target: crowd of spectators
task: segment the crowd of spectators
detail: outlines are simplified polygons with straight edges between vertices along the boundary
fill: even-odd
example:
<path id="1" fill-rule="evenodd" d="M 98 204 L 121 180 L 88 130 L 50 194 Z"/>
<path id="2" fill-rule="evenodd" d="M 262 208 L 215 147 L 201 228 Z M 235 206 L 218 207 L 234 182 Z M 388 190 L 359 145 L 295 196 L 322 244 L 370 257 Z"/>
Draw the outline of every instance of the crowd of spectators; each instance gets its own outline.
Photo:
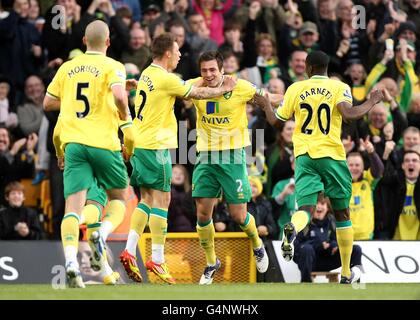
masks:
<path id="1" fill-rule="evenodd" d="M 330 56 L 329 76 L 347 83 L 351 87 L 355 106 L 363 102 L 373 88 L 385 89 L 385 100 L 373 108 L 366 118 L 343 125 L 342 140 L 346 150 L 353 181 L 353 196 L 350 205 L 356 240 L 381 239 L 420 240 L 420 188 L 418 180 L 420 169 L 420 54 L 416 54 L 420 46 L 420 0 L 414 0 L 224 0 L 82 0 L 0 0 L 0 206 L 4 206 L 0 227 L 0 239 L 25 237 L 40 238 L 36 223 L 26 231 L 33 212 L 22 213 L 21 205 L 11 200 L 11 194 L 22 192 L 22 187 L 13 183 L 22 179 L 33 179 L 32 184 L 38 184 L 44 179 L 49 179 L 54 223 L 50 238 L 59 238 L 59 226 L 64 210 L 62 171 L 58 167 L 52 140 L 52 133 L 58 116 L 58 112 L 44 112 L 42 106 L 45 90 L 60 65 L 85 51 L 82 40 L 86 25 L 96 19 L 103 19 L 111 29 L 111 44 L 107 54 L 125 64 L 128 78 L 138 78 L 142 71 L 151 61 L 150 43 L 153 38 L 165 31 L 175 34 L 182 56 L 175 72 L 184 80 L 199 76 L 197 61 L 200 54 L 208 50 L 220 50 L 224 55 L 224 73 L 247 80 L 273 93 L 283 94 L 290 84 L 305 79 L 305 57 L 313 50 L 322 50 Z M 262 111 L 249 104 L 247 111 L 250 132 L 256 137 L 258 129 L 263 129 L 264 137 L 250 152 L 256 160 L 249 171 L 253 194 L 248 206 L 256 221 L 260 236 L 269 239 L 281 239 L 281 230 L 296 209 L 294 193 L 294 165 L 292 135 L 295 124 L 291 119 L 275 129 L 268 124 Z M 169 231 L 195 231 L 195 211 L 191 193 L 192 162 L 174 165 L 173 172 L 172 201 L 169 211 Z M 175 115 L 187 132 L 196 129 L 196 112 L 190 102 L 177 99 L 174 109 Z M 214 212 L 215 225 L 218 231 L 234 231 L 225 203 L 221 198 Z M 190 154 L 195 142 L 182 136 L 180 144 L 187 144 Z M 25 216 L 26 222 L 5 217 L 13 212 Z M 130 92 L 130 106 L 132 111 L 135 92 Z M 174 164 L 182 158 L 178 151 Z"/>

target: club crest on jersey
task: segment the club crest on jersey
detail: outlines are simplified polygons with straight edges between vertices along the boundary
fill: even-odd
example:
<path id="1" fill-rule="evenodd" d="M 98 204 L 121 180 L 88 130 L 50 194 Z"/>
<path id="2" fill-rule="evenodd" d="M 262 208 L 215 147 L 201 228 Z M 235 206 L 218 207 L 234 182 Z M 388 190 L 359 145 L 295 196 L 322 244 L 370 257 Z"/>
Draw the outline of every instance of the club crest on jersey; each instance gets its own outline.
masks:
<path id="1" fill-rule="evenodd" d="M 230 99 L 232 95 L 232 91 L 228 92 L 224 94 L 223 95 L 226 100 Z"/>

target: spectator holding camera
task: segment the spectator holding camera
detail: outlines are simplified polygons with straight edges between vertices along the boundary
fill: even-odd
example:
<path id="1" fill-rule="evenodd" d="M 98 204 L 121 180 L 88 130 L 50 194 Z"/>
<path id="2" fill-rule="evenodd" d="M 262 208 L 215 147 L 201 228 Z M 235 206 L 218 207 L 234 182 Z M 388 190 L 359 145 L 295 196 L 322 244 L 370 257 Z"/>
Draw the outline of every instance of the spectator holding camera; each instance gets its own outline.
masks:
<path id="1" fill-rule="evenodd" d="M 394 55 L 392 45 L 385 50 L 382 60 L 373 67 L 368 76 L 366 82 L 366 87 L 369 92 L 371 88 L 381 78 L 390 78 L 395 80 L 399 89 L 400 94 L 394 96 L 396 100 L 401 106 L 402 109 L 405 113 L 408 110 L 412 94 L 420 91 L 418 84 L 419 79 L 414 70 L 414 66 L 416 59 L 416 51 L 414 43 L 412 41 L 408 41 L 404 38 L 400 38 Z"/>

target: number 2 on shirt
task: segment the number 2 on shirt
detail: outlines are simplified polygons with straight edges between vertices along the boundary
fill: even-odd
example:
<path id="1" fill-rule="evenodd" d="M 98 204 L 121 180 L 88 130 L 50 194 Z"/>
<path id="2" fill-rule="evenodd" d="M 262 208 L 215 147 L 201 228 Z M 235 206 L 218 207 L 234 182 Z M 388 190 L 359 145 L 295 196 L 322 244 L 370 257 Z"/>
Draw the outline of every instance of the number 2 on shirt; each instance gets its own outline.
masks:
<path id="1" fill-rule="evenodd" d="M 142 117 L 141 113 L 145 105 L 147 96 L 146 97 L 146 92 L 144 90 L 140 90 L 139 94 L 142 98 L 142 102 L 141 102 L 137 116 L 137 117 L 140 121 L 143 119 L 143 115 Z"/>

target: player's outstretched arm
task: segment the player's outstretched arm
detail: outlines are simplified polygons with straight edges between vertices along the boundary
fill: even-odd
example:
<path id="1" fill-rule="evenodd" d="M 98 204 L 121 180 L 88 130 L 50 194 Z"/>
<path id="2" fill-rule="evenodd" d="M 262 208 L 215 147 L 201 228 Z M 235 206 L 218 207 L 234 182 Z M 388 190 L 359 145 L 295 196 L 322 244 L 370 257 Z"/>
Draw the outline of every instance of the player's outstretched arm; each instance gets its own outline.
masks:
<path id="1" fill-rule="evenodd" d="M 43 101 L 43 106 L 45 111 L 55 111 L 60 110 L 60 101 L 58 98 L 52 97 L 47 94 L 46 94 Z"/>
<path id="2" fill-rule="evenodd" d="M 266 92 L 264 96 L 258 95 L 254 95 L 253 103 L 257 105 L 264 110 L 266 117 L 267 121 L 271 124 L 270 125 L 274 126 L 281 121 L 281 120 L 277 118 L 272 107 L 272 104 L 270 99 L 270 95 Z"/>
<path id="3" fill-rule="evenodd" d="M 356 120 L 361 118 L 370 111 L 372 107 L 378 103 L 383 100 L 383 92 L 380 90 L 371 91 L 370 98 L 361 105 L 354 107 L 348 102 L 342 102 L 336 105 L 339 111 L 345 120 Z"/>
<path id="4" fill-rule="evenodd" d="M 214 88 L 210 87 L 205 87 L 193 86 L 191 93 L 189 94 L 187 98 L 198 99 L 205 99 L 217 97 L 222 95 L 233 90 L 236 85 L 237 81 L 231 77 L 229 76 L 225 76 L 222 85 L 219 87 Z"/>

